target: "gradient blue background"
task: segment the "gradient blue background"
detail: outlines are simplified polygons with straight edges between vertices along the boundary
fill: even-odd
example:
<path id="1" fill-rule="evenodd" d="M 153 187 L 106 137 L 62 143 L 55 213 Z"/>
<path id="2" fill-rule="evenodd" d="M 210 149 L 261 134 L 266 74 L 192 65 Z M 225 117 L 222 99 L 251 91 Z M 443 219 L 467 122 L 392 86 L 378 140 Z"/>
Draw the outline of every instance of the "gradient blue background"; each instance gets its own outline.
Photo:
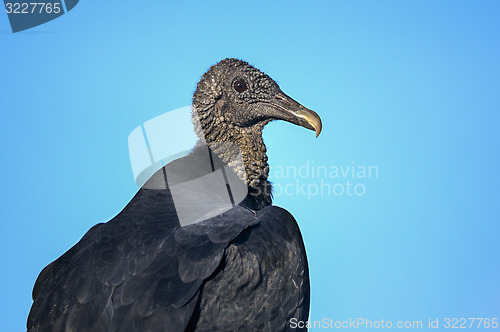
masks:
<path id="1" fill-rule="evenodd" d="M 379 178 L 361 180 L 367 191 L 362 197 L 325 195 L 310 198 L 298 195 L 276 197 L 275 204 L 289 209 L 299 222 L 308 253 L 311 279 L 311 321 L 326 317 L 338 320 L 361 317 L 373 320 L 423 320 L 448 317 L 500 317 L 499 133 L 500 115 L 500 3 L 496 1 L 441 1 L 207 2 L 179 4 L 128 2 L 112 3 L 81 1 L 71 12 L 42 26 L 12 35 L 5 11 L 0 14 L 0 172 L 1 176 L 0 223 L 1 280 L 0 327 L 2 331 L 23 331 L 31 302 L 31 289 L 40 270 L 75 244 L 92 225 L 115 216 L 136 192 L 128 155 L 127 137 L 136 126 L 164 112 L 189 104 L 198 79 L 213 64 L 225 57 L 243 58 L 275 78 L 285 92 L 323 117 L 323 132 L 317 140 L 311 131 L 285 123 L 270 123 L 264 134 L 271 165 L 300 166 L 308 161 L 322 166 L 377 165 Z M 291 184 L 295 179 L 280 178 L 273 181 Z"/>

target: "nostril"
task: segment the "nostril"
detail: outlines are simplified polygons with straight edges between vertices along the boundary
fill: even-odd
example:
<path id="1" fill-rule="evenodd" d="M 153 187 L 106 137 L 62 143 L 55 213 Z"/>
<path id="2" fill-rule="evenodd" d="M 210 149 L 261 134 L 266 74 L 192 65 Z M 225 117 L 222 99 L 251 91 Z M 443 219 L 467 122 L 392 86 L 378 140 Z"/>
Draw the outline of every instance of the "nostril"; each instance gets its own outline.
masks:
<path id="1" fill-rule="evenodd" d="M 287 101 L 287 99 L 283 96 L 279 94 L 277 94 L 276 93 L 275 98 L 283 101 Z"/>

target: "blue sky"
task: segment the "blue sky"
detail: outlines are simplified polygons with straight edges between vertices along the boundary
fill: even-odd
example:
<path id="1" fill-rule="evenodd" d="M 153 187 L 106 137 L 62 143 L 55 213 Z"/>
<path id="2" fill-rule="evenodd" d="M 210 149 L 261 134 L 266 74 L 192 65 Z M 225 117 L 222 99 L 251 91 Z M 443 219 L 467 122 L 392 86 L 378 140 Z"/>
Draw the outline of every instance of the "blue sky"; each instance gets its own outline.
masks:
<path id="1" fill-rule="evenodd" d="M 211 65 L 228 56 L 244 59 L 272 76 L 286 93 L 321 115 L 324 132 L 316 139 L 311 131 L 285 123 L 272 123 L 263 132 L 276 188 L 290 184 L 288 194 L 276 195 L 274 203 L 289 210 L 300 224 L 309 257 L 311 282 L 311 320 L 360 318 L 395 321 L 440 319 L 441 329 L 444 317 L 500 317 L 499 139 L 500 135 L 500 4 L 495 1 L 418 1 L 230 2 L 152 3 L 124 2 L 117 4 L 81 1 L 72 11 L 55 20 L 25 32 L 11 34 L 6 13 L 0 14 L 0 113 L 0 169 L 3 180 L 0 207 L 0 247 L 3 257 L 0 287 L 1 331 L 22 331 L 31 303 L 30 292 L 40 270 L 75 244 L 92 225 L 115 216 L 137 191 L 129 161 L 127 137 L 134 128 L 160 114 L 189 104 L 198 79 Z M 315 165 L 333 169 L 376 166 L 378 176 L 278 176 L 279 168 L 311 168 Z M 363 195 L 312 194 L 321 184 L 346 188 L 347 181 L 364 189 Z"/>

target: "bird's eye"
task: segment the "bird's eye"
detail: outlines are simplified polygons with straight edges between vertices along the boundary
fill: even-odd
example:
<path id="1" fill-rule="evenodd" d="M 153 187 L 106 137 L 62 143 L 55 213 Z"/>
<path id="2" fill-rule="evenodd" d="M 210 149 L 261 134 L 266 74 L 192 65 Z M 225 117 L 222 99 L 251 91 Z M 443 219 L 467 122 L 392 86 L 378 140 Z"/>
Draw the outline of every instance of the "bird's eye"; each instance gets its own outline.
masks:
<path id="1" fill-rule="evenodd" d="M 235 81 L 233 86 L 236 91 L 240 93 L 241 93 L 247 90 L 247 86 L 244 80 L 238 79 L 240 80 Z"/>

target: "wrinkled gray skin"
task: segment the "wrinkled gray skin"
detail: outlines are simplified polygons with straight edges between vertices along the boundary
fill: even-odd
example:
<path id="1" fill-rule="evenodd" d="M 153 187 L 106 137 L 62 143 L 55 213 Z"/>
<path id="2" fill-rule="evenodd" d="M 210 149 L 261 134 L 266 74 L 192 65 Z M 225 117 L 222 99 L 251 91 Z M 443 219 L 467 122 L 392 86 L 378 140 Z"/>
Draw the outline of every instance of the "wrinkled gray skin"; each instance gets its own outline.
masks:
<path id="1" fill-rule="evenodd" d="M 210 68 L 208 72 L 204 74 L 198 85 L 193 97 L 193 121 L 197 135 L 201 140 L 206 141 L 219 156 L 228 164 L 233 166 L 241 179 L 246 181 L 251 189 L 250 193 L 254 196 L 256 207 L 261 208 L 271 203 L 271 185 L 267 180 L 269 172 L 269 168 L 265 145 L 262 138 L 262 131 L 265 125 L 271 121 L 280 119 L 313 129 L 308 122 L 297 116 L 296 111 L 305 111 L 319 121 L 319 131 L 321 131 L 321 123 L 317 114 L 303 107 L 285 94 L 279 87 L 276 82 L 264 73 L 245 62 L 235 59 L 225 59 Z M 234 84 L 239 81 L 245 83 L 247 89 L 242 92 L 236 90 Z M 242 154 L 244 165 L 231 163 L 238 153 Z M 219 148 L 221 142 L 231 142 L 235 145 L 223 145 Z M 239 151 L 230 148 L 235 146 L 239 147 Z"/>

